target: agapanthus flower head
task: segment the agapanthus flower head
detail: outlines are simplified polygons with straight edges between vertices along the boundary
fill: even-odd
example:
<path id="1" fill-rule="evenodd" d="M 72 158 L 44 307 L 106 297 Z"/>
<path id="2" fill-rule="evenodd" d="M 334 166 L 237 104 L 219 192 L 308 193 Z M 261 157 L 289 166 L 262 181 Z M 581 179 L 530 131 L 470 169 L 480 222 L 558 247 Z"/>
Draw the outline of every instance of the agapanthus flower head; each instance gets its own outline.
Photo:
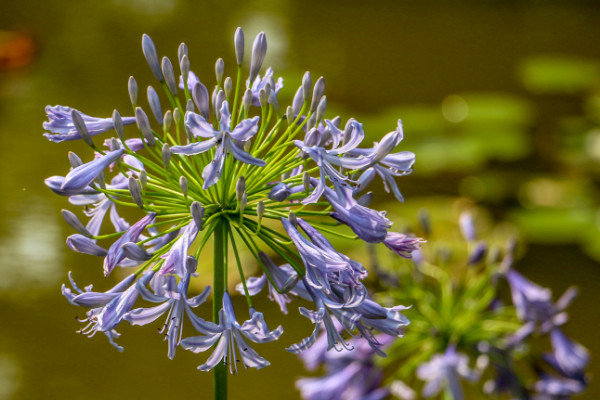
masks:
<path id="1" fill-rule="evenodd" d="M 246 367 L 262 368 L 269 363 L 248 346 L 247 340 L 257 343 L 277 340 L 284 329 L 268 330 L 263 315 L 252 306 L 252 299 L 268 282 L 269 295 L 285 313 L 290 300 L 297 296 L 314 303 L 316 310 L 300 309 L 315 325 L 313 335 L 290 349 L 295 352 L 309 348 L 323 323 L 330 347 L 348 347 L 346 341 L 333 325 L 336 320 L 352 337 L 364 336 L 372 351 L 380 351 L 374 330 L 400 337 L 408 321 L 401 313 L 404 307 L 382 307 L 369 297 L 362 281 L 368 275 L 364 266 L 335 249 L 324 234 L 385 245 L 404 256 L 418 248 L 420 240 L 389 231 L 392 224 L 383 211 L 377 211 L 355 198 L 378 174 L 400 199 L 394 177 L 410 173 L 415 155 L 409 152 L 393 153 L 403 136 L 400 124 L 377 144 L 363 144 L 365 126 L 350 117 L 342 130 L 340 117 L 328 119 L 324 78 L 317 79 L 313 87 L 310 73 L 306 73 L 291 107 L 280 107 L 278 96 L 284 84 L 271 67 L 261 72 L 267 48 L 267 36 L 261 32 L 253 42 L 249 71 L 243 72 L 244 36 L 241 28 L 233 35 L 237 63 L 232 69 L 220 58 L 215 65 L 216 86 L 193 72 L 186 44 L 178 46 L 179 78 L 169 57 L 160 57 L 152 38 L 143 34 L 142 51 L 159 86 L 128 79 L 128 92 L 135 116 L 124 117 L 115 109 L 109 119 L 92 118 L 68 107 L 48 107 L 47 137 L 54 141 L 82 139 L 95 151 L 93 157 L 70 156 L 71 171 L 46 179 L 47 186 L 59 195 L 67 196 L 72 204 L 82 206 L 89 221 L 80 220 L 81 214 L 66 210 L 63 214 L 76 232 L 67 239 L 67 245 L 75 251 L 103 258 L 102 268 L 105 276 L 114 276 L 117 267 L 133 271 L 123 283 L 105 293 L 85 292 L 76 295 L 66 288 L 63 293 L 74 304 L 91 308 L 85 333 L 104 332 L 112 342 L 116 334 L 115 327 L 124 320 L 143 326 L 167 314 L 161 331 L 168 342 L 168 357 L 173 357 L 178 346 L 198 352 L 216 348 L 200 370 L 221 369 L 225 362 L 234 373 L 236 353 Z M 193 311 L 209 297 L 209 287 L 195 294 L 194 276 L 205 245 L 213 245 L 213 321 L 204 321 Z M 246 298 L 250 319 L 239 324 L 226 288 L 227 276 L 235 270 L 240 276 L 239 290 Z M 254 255 L 264 275 L 246 281 L 238 254 L 242 247 Z M 201 335 L 183 338 L 185 320 Z M 139 102 L 139 85 L 146 85 L 147 110 Z M 351 228 L 336 228 L 336 220 Z M 100 133 L 109 135 L 96 143 Z"/>

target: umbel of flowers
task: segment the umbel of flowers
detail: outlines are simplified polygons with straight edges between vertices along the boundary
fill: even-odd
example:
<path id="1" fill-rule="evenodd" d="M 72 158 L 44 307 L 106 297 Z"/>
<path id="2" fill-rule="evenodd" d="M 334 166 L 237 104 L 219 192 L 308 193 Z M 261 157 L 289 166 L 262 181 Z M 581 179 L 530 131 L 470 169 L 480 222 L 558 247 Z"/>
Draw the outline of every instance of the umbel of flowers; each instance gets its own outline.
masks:
<path id="1" fill-rule="evenodd" d="M 51 176 L 44 183 L 57 194 L 66 196 L 72 205 L 85 207 L 79 215 L 64 209 L 63 216 L 76 233 L 67 238 L 67 245 L 74 251 L 102 258 L 103 273 L 108 278 L 117 267 L 131 271 L 127 277 L 107 292 L 97 292 L 88 287 L 80 289 L 70 275 L 71 287 L 63 286 L 63 293 L 72 304 L 89 309 L 81 332 L 91 336 L 101 331 L 119 351 L 117 326 L 124 321 L 141 326 L 163 317 L 169 357 L 174 357 L 177 348 L 209 353 L 199 370 L 215 370 L 217 399 L 226 397 L 226 371 L 237 372 L 239 360 L 244 367 L 262 368 L 270 364 L 248 345 L 278 340 L 284 329 L 269 330 L 262 314 L 253 307 L 251 296 L 268 284 L 270 296 L 284 308 L 294 295 L 314 303 L 312 309 L 300 308 L 300 313 L 314 324 L 313 333 L 287 350 L 298 353 L 312 347 L 320 330 L 325 328 L 328 349 L 348 346 L 336 323 L 377 350 L 380 344 L 373 331 L 399 337 L 408 321 L 400 312 L 402 307 L 384 308 L 370 298 L 362 282 L 368 273 L 362 265 L 337 251 L 323 234 L 382 244 L 399 253 L 415 250 L 419 241 L 390 231 L 391 223 L 383 212 L 369 208 L 370 194 L 362 192 L 379 175 L 387 191 L 402 199 L 394 178 L 410 173 L 414 160 L 413 152 L 393 152 L 404 136 L 400 124 L 374 144 L 364 143 L 363 125 L 354 119 L 327 118 L 324 78 L 314 81 L 307 71 L 288 108 L 280 106 L 278 96 L 283 84 L 270 67 L 261 73 L 267 47 L 265 33 L 260 33 L 253 42 L 249 74 L 243 74 L 244 34 L 238 27 L 234 37 L 236 65 L 233 78 L 226 75 L 223 59 L 216 61 L 216 86 L 211 90 L 191 71 L 187 45 L 180 44 L 177 57 L 180 73 L 178 78 L 170 58 L 159 58 L 151 38 L 143 35 L 142 51 L 159 85 L 147 87 L 145 99 L 134 77 L 129 78 L 128 89 L 132 109 L 125 118 L 115 109 L 111 118 L 93 118 L 72 107 L 47 106 L 46 138 L 54 142 L 84 140 L 95 152 L 83 158 L 69 152 L 70 171 L 64 176 Z M 191 294 L 198 261 L 206 244 L 213 245 L 213 318 L 209 321 L 198 317 L 194 310 L 205 302 L 212 288 Z M 248 309 L 234 310 L 226 285 L 229 273 L 238 274 Z M 241 246 L 255 256 L 264 276 L 246 281 L 240 261 Z M 124 208 L 138 210 L 141 218 L 131 223 L 119 215 Z M 197 330 L 197 335 L 183 338 L 184 322 Z M 274 254 L 285 264 L 279 267 L 267 254 Z M 81 223 L 81 214 L 90 219 Z"/>
<path id="2" fill-rule="evenodd" d="M 464 240 L 452 248 L 431 236 L 429 223 L 424 223 L 423 235 L 428 238 L 428 243 L 412 253 L 412 261 L 404 263 L 394 263 L 394 268 L 376 268 L 387 290 L 378 297 L 392 302 L 413 300 L 415 312 L 411 313 L 411 327 L 400 342 L 388 335 L 380 335 L 380 342 L 389 343 L 387 359 L 378 358 L 376 351 L 357 344 L 358 352 L 326 352 L 325 337 L 318 337 L 316 345 L 300 355 L 307 367 L 312 370 L 323 364 L 327 373 L 323 376 L 297 380 L 297 386 L 304 400 L 321 400 L 382 399 L 390 395 L 403 400 L 426 398 L 461 400 L 465 398 L 529 399 L 536 400 L 565 400 L 584 391 L 588 383 L 585 371 L 590 358 L 588 351 L 565 334 L 562 326 L 568 320 L 566 309 L 577 293 L 574 288 L 568 289 L 557 301 L 553 300 L 550 290 L 533 283 L 514 269 L 513 260 L 514 242 L 503 249 L 481 239 L 477 233 L 470 213 L 463 213 L 459 223 Z M 469 385 L 469 393 L 462 389 Z"/>

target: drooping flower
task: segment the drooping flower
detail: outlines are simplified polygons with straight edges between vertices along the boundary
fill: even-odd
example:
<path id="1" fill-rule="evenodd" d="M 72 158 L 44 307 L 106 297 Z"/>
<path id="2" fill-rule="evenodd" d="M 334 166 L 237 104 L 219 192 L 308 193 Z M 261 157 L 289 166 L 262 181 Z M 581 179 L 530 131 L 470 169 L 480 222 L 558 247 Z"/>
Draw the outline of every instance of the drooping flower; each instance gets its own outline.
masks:
<path id="1" fill-rule="evenodd" d="M 250 319 L 240 325 L 236 318 L 229 294 L 225 293 L 223 297 L 223 307 L 219 314 L 219 325 L 208 322 L 199 331 L 205 335 L 186 338 L 181 343 L 182 347 L 196 353 L 204 351 L 216 344 L 214 351 L 205 363 L 199 366 L 198 370 L 205 371 L 212 369 L 221 361 L 225 364 L 229 364 L 230 373 L 238 372 L 236 361 L 239 356 L 245 368 L 255 368 L 259 369 L 268 366 L 269 362 L 260 356 L 250 347 L 244 338 L 256 343 L 266 343 L 279 339 L 284 330 L 280 325 L 273 331 L 269 330 L 264 320 L 263 314 L 250 308 Z"/>
<path id="2" fill-rule="evenodd" d="M 49 121 L 43 123 L 43 128 L 53 133 L 45 133 L 44 136 L 55 143 L 66 141 L 70 141 L 82 139 L 81 135 L 75 127 L 71 116 L 73 108 L 58 105 L 56 106 L 47 106 L 45 110 Z M 93 136 L 107 132 L 114 129 L 114 124 L 112 118 L 97 118 L 89 116 L 80 112 L 90 135 Z M 124 125 L 135 124 L 135 117 L 126 117 L 122 119 Z"/>

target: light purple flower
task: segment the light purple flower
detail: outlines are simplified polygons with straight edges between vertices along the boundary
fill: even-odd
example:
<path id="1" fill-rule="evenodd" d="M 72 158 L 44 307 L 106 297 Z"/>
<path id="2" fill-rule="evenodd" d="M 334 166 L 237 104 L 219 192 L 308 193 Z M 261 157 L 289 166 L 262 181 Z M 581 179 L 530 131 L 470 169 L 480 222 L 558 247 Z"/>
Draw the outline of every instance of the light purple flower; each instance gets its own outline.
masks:
<path id="1" fill-rule="evenodd" d="M 122 236 L 111 245 L 105 258 L 103 268 L 105 276 L 108 276 L 117 265 L 126 257 L 122 247 L 126 242 L 136 242 L 138 238 L 146 227 L 153 222 L 156 215 L 153 211 L 141 219 L 124 232 Z"/>
<path id="2" fill-rule="evenodd" d="M 123 155 L 124 151 L 123 149 L 119 149 L 107 153 L 103 156 L 99 157 L 92 161 L 81 165 L 71 170 L 65 177 L 61 185 L 60 190 L 66 193 L 72 192 L 74 193 L 85 188 L 112 163 L 117 160 Z"/>
<path id="3" fill-rule="evenodd" d="M 427 362 L 420 365 L 416 372 L 418 378 L 426 382 L 422 392 L 423 396 L 427 398 L 434 397 L 441 391 L 445 389 L 449 390 L 454 400 L 461 400 L 464 398 L 459 379 L 464 378 L 473 382 L 478 379 L 477 374 L 470 369 L 468 365 L 469 358 L 465 355 L 457 352 L 455 346 L 449 346 L 444 354 L 436 354 Z"/>
<path id="4" fill-rule="evenodd" d="M 145 300 L 155 303 L 162 303 L 155 307 L 134 309 L 125 315 L 124 319 L 128 321 L 133 325 L 145 325 L 154 321 L 168 311 L 167 318 L 160 333 L 166 332 L 165 338 L 168 342 L 168 356 L 171 360 L 175 356 L 176 348 L 182 341 L 184 312 L 188 317 L 194 328 L 202 332 L 212 324 L 196 316 L 191 309 L 196 307 L 205 302 L 210 292 L 210 287 L 206 287 L 202 293 L 194 297 L 188 299 L 187 294 L 192 271 L 188 269 L 178 284 L 174 275 L 165 276 L 157 273 L 153 285 L 155 292 L 154 294 L 141 283 L 136 286 Z"/>
<path id="5" fill-rule="evenodd" d="M 171 152 L 175 154 L 193 155 L 203 153 L 215 147 L 215 155 L 212 161 L 203 169 L 202 176 L 204 180 L 204 190 L 213 185 L 219 180 L 222 171 L 225 157 L 228 152 L 232 154 L 234 158 L 244 163 L 263 167 L 267 164 L 264 161 L 253 157 L 242 149 L 243 143 L 251 139 L 258 131 L 259 116 L 241 121 L 233 130 L 230 129 L 231 119 L 228 103 L 224 101 L 220 111 L 219 130 L 215 130 L 211 124 L 201 115 L 190 112 L 186 113 L 185 122 L 186 127 L 195 138 L 200 137 L 209 139 L 180 146 L 171 146 Z"/>
<path id="6" fill-rule="evenodd" d="M 89 337 L 93 336 L 99 331 L 104 333 L 108 338 L 110 343 L 120 351 L 124 349 L 115 343 L 114 339 L 120 336 L 115 330 L 116 326 L 121 322 L 125 314 L 131 309 L 139 294 L 136 285 L 132 285 L 135 280 L 135 275 L 131 274 L 114 287 L 106 292 L 93 292 L 91 285 L 82 290 L 78 287 L 72 278 L 71 273 L 69 273 L 69 279 L 75 293 L 63 284 L 62 287 L 62 292 L 69 302 L 75 305 L 85 307 L 90 309 L 87 313 L 87 318 L 81 321 L 89 323 L 79 331 Z M 138 282 L 146 282 L 152 277 L 153 273 L 146 273 Z"/>
<path id="7" fill-rule="evenodd" d="M 324 195 L 335 210 L 332 217 L 350 227 L 358 237 L 367 242 L 372 243 L 378 243 L 384 241 L 388 234 L 388 230 L 391 226 L 391 222 L 387 218 L 384 212 L 380 212 L 361 205 L 353 198 L 352 191 L 349 187 L 345 187 L 340 190 L 335 192 L 329 188 L 325 188 Z"/>
<path id="8" fill-rule="evenodd" d="M 420 249 L 420 245 L 423 241 L 422 239 L 414 237 L 409 236 L 401 233 L 395 232 L 388 232 L 383 244 L 397 254 L 404 258 L 412 258 L 412 252 Z"/>
<path id="9" fill-rule="evenodd" d="M 237 372 L 237 366 L 238 354 L 245 368 L 255 368 L 259 369 L 268 366 L 269 362 L 253 350 L 248 344 L 244 338 L 256 343 L 264 343 L 277 340 L 283 332 L 283 328 L 279 326 L 270 332 L 264 320 L 263 314 L 250 308 L 250 319 L 240 325 L 237 321 L 229 294 L 225 293 L 223 297 L 223 306 L 219 314 L 219 325 L 206 321 L 204 330 L 198 329 L 204 335 L 187 338 L 181 341 L 181 346 L 195 353 L 206 351 L 216 343 L 215 349 L 206 362 L 197 368 L 202 371 L 209 371 L 221 361 L 225 364 L 229 364 L 230 373 Z"/>
<path id="10" fill-rule="evenodd" d="M 189 247 L 195 239 L 199 231 L 198 227 L 194 221 L 191 221 L 183 230 L 181 235 L 177 241 L 172 246 L 169 250 L 168 253 L 161 257 L 165 259 L 160 271 L 163 274 L 175 273 L 180 277 L 183 277 L 186 271 L 186 260 Z"/>
<path id="11" fill-rule="evenodd" d="M 556 371 L 567 377 L 584 381 L 584 371 L 590 360 L 589 352 L 584 347 L 568 338 L 560 328 L 553 328 L 550 334 L 553 350 L 552 354 L 545 355 L 545 360 L 554 367 Z"/>
<path id="12" fill-rule="evenodd" d="M 351 400 L 358 399 L 379 400 L 385 398 L 389 393 L 389 388 L 381 386 L 383 373 L 381 369 L 375 365 L 374 357 L 376 353 L 363 341 L 359 339 L 353 339 L 349 342 L 350 350 L 345 349 L 335 352 L 328 352 L 325 346 L 315 346 L 301 355 L 302 360 L 309 360 L 307 367 L 314 367 L 313 359 L 318 359 L 325 364 L 327 373 L 324 377 L 312 378 L 302 378 L 296 381 L 296 386 L 301 392 L 302 398 L 306 400 Z M 378 338 L 383 344 L 389 344 L 393 338 L 381 334 Z M 318 340 L 324 343 L 324 334 Z"/>
<path id="13" fill-rule="evenodd" d="M 252 93 L 252 104 L 255 106 L 260 107 L 259 96 L 260 90 L 265 89 L 267 83 L 271 83 L 271 90 L 277 95 L 283 86 L 283 80 L 280 76 L 275 83 L 273 76 L 274 71 L 270 66 L 266 71 L 264 77 L 257 76 L 252 84 L 249 88 Z"/>
<path id="14" fill-rule="evenodd" d="M 268 288 L 268 296 L 270 300 L 276 302 L 284 314 L 288 313 L 286 304 L 291 302 L 288 292 L 296 296 L 304 288 L 298 288 L 298 291 L 294 290 L 298 285 L 299 277 L 295 270 L 289 264 L 285 264 L 278 267 L 264 252 L 260 252 L 259 256 L 263 264 L 271 279 L 270 281 L 264 273 L 259 277 L 251 277 L 246 282 L 246 287 L 250 296 L 257 295 L 267 284 Z M 245 294 L 243 285 L 240 283 L 236 286 L 236 290 L 243 295 Z"/>
<path id="15" fill-rule="evenodd" d="M 72 118 L 72 107 L 59 106 L 46 106 L 46 110 L 48 121 L 43 123 L 43 128 L 55 134 L 45 133 L 44 136 L 50 140 L 57 143 L 59 142 L 77 140 L 82 138 L 80 134 L 75 127 Z M 114 124 L 112 118 L 95 118 L 79 112 L 83 119 L 90 135 L 94 136 L 108 131 L 114 129 Z M 135 123 L 135 117 L 124 117 L 122 119 L 124 126 Z"/>

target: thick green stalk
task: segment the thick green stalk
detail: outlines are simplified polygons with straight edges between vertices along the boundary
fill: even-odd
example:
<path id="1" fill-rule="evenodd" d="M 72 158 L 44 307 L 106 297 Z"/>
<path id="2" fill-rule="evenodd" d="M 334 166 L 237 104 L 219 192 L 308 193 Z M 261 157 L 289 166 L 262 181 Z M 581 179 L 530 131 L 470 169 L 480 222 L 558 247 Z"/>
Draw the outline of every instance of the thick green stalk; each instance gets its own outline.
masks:
<path id="1" fill-rule="evenodd" d="M 223 224 L 227 223 L 222 219 L 216 222 L 216 226 L 213 233 L 214 241 L 214 264 L 213 297 L 213 321 L 218 324 L 219 322 L 219 312 L 222 306 L 222 301 L 226 283 L 224 280 L 224 271 L 227 267 L 225 264 L 225 244 L 224 235 L 226 228 Z M 225 363 L 218 363 L 214 368 L 214 400 L 227 400 L 227 369 Z"/>

